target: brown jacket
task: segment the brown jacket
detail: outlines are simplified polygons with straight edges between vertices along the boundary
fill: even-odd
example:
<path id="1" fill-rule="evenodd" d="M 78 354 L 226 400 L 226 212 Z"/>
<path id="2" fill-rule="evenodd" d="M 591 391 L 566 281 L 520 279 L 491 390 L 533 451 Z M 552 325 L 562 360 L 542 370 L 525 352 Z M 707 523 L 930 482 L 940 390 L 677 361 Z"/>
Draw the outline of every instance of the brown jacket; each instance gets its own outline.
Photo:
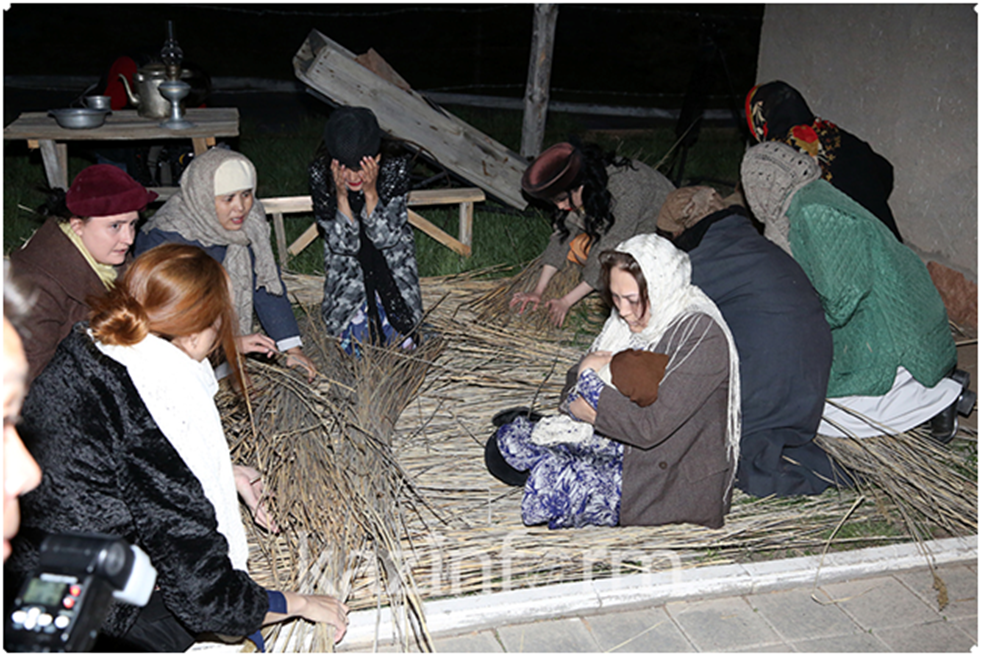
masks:
<path id="1" fill-rule="evenodd" d="M 727 491 L 731 468 L 727 458 L 726 433 L 729 370 L 727 341 L 721 328 L 706 315 L 699 314 L 672 324 L 652 351 L 670 355 L 669 373 L 660 384 L 657 401 L 643 409 L 609 385 L 603 389 L 599 400 L 595 428 L 598 433 L 625 444 L 623 467 L 620 525 L 657 525 L 688 522 L 715 528 L 722 527 L 731 499 L 731 490 Z M 578 364 L 567 373 L 567 391 L 576 380 Z M 677 362 L 684 362 L 675 371 L 670 368 Z"/>
<path id="2" fill-rule="evenodd" d="M 66 337 L 75 323 L 89 318 L 89 307 L 85 300 L 89 295 L 100 296 L 106 294 L 106 289 L 95 272 L 61 229 L 55 219 L 48 219 L 35 233 L 25 245 L 10 255 L 12 276 L 24 282 L 28 294 L 36 294 L 36 299 L 30 310 L 27 323 L 29 334 L 24 335 L 24 346 L 29 366 L 29 381 L 33 381 L 51 359 L 60 341 Z"/>

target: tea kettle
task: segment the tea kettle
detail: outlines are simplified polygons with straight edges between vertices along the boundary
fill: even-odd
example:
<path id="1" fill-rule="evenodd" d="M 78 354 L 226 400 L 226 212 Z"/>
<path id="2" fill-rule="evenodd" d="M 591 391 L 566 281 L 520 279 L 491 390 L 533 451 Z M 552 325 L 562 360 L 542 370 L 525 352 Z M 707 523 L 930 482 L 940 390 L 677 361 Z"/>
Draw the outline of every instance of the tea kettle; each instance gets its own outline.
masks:
<path id="1" fill-rule="evenodd" d="M 124 86 L 130 103 L 137 107 L 138 115 L 146 118 L 157 119 L 167 118 L 170 114 L 171 103 L 159 93 L 158 88 L 161 83 L 167 80 L 167 67 L 162 63 L 154 62 L 139 69 L 133 76 L 135 91 L 130 85 L 124 74 L 118 74 Z M 181 69 L 180 79 L 185 80 L 192 78 L 192 72 L 187 69 Z"/>

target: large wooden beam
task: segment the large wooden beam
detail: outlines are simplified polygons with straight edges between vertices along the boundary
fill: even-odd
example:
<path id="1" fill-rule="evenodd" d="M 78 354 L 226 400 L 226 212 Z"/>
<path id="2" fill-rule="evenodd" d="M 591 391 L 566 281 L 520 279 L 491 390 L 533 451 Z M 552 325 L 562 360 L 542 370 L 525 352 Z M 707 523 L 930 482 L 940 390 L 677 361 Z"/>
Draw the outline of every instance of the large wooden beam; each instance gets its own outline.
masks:
<path id="1" fill-rule="evenodd" d="M 424 156 L 431 156 L 442 166 L 515 208 L 523 209 L 527 204 L 520 192 L 520 178 L 527 165 L 527 160 L 428 100 L 416 91 L 402 89 L 375 74 L 357 62 L 354 55 L 316 30 L 312 30 L 294 57 L 294 68 L 297 78 L 337 104 L 369 107 L 375 114 L 383 130 L 418 147 Z"/>
<path id="2" fill-rule="evenodd" d="M 542 149 L 550 91 L 550 78 L 555 31 L 558 13 L 558 6 L 554 4 L 534 4 L 534 24 L 528 75 L 526 86 L 520 154 L 528 159 L 537 156 Z"/>

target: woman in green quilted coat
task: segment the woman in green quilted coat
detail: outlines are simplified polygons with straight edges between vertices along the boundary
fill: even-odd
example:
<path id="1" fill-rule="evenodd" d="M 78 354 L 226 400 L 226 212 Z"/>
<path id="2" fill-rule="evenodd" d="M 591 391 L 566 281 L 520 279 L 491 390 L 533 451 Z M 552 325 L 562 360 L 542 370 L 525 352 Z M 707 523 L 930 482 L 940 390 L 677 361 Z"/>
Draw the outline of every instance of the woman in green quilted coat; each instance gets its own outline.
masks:
<path id="1" fill-rule="evenodd" d="M 792 255 L 800 264 L 819 295 L 832 334 L 834 353 L 828 388 L 829 400 L 818 433 L 839 436 L 847 433 L 860 437 L 889 432 L 903 432 L 931 419 L 934 436 L 946 442 L 956 432 L 955 414 L 964 383 L 950 378 L 956 363 L 956 353 L 944 306 L 923 262 L 866 209 L 824 180 L 814 159 L 778 142 L 766 142 L 749 149 L 743 159 L 741 173 L 743 189 L 754 215 L 765 224 L 765 236 Z M 870 422 L 836 406 L 843 406 L 864 415 Z"/>

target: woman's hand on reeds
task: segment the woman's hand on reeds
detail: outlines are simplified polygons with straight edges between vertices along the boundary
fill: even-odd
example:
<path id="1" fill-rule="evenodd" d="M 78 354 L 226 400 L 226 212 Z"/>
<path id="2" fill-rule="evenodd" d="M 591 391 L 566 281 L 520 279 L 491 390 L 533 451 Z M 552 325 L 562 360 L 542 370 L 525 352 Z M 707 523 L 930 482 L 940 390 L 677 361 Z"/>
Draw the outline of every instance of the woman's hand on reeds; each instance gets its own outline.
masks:
<path id="1" fill-rule="evenodd" d="M 325 595 L 306 595 L 294 592 L 283 592 L 287 602 L 287 614 L 267 613 L 265 624 L 277 622 L 294 617 L 302 617 L 313 622 L 329 624 L 335 628 L 334 641 L 339 642 L 345 635 L 347 628 L 347 614 L 349 610 L 348 606 L 333 597 Z"/>
<path id="2" fill-rule="evenodd" d="M 308 382 L 312 382 L 317 374 L 316 368 L 312 361 L 306 356 L 301 347 L 294 347 L 289 349 L 285 352 L 287 366 L 303 368 L 307 372 L 308 378 Z"/>
<path id="3" fill-rule="evenodd" d="M 532 303 L 531 310 L 533 310 L 537 308 L 541 301 L 541 294 L 534 291 L 530 292 L 518 292 L 514 294 L 510 302 L 509 307 L 513 310 L 520 302 L 520 306 L 518 309 L 518 314 L 523 314 L 526 306 L 529 302 Z"/>
<path id="4" fill-rule="evenodd" d="M 557 327 L 561 327 L 563 324 L 569 310 L 572 306 L 572 303 L 568 302 L 565 296 L 561 298 L 549 300 L 546 305 L 548 310 L 550 322 Z"/>
<path id="5" fill-rule="evenodd" d="M 236 346 L 241 354 L 255 353 L 259 353 L 268 357 L 278 352 L 275 341 L 265 335 L 257 333 L 253 334 L 236 337 Z"/>
<path id="6" fill-rule="evenodd" d="M 268 513 L 264 485 L 261 474 L 253 468 L 241 465 L 233 465 L 233 474 L 237 491 L 250 510 L 257 525 L 273 533 L 279 533 L 279 527 Z"/>

